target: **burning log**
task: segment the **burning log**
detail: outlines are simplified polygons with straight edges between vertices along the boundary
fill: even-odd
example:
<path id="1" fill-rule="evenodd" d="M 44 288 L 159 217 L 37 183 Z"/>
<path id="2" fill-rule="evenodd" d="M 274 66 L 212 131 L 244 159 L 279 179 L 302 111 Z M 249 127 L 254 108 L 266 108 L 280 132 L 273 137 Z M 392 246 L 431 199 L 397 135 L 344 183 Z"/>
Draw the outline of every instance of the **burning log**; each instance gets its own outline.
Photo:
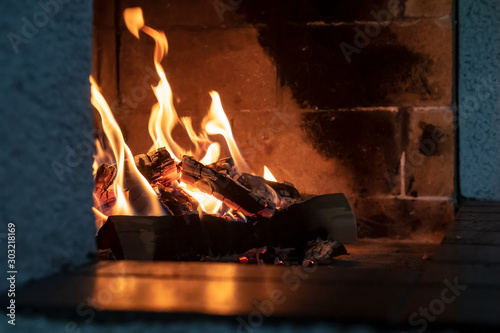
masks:
<path id="1" fill-rule="evenodd" d="M 103 192 L 107 190 L 112 183 L 114 178 L 116 174 L 116 167 L 112 165 L 103 164 L 98 167 L 94 178 L 95 190 L 97 192 Z"/>
<path id="2" fill-rule="evenodd" d="M 233 158 L 231 157 L 227 157 L 225 158 L 220 159 L 216 162 L 208 165 L 208 167 L 209 167 L 219 172 L 221 172 L 225 173 L 234 180 L 234 178 L 239 177 L 239 176 L 235 168 L 235 164 Z"/>
<path id="3" fill-rule="evenodd" d="M 179 177 L 179 173 L 175 161 L 164 147 L 163 147 L 147 154 L 142 154 L 134 156 L 134 161 L 138 169 L 150 184 L 158 189 L 160 201 L 171 215 L 180 215 L 195 211 L 198 205 L 196 201 L 191 198 L 185 191 L 174 183 Z"/>
<path id="4" fill-rule="evenodd" d="M 113 160 L 119 164 L 119 169 L 105 165 L 100 166 L 96 178 L 96 214 L 102 220 L 106 208 L 101 203 L 115 205 L 108 210 L 113 214 L 136 214 L 136 216 L 110 216 L 98 232 L 97 241 L 101 250 L 111 248 L 115 257 L 120 259 L 167 260 L 178 260 L 183 258 L 244 253 L 250 249 L 257 249 L 246 253 L 257 261 L 271 261 L 277 258 L 273 248 L 287 248 L 306 249 L 308 241 L 329 238 L 348 243 L 356 239 L 355 223 L 347 200 L 342 194 L 323 196 L 299 203 L 302 198 L 292 184 L 272 182 L 247 174 L 239 175 L 232 159 L 224 159 L 207 166 L 186 155 L 178 165 L 170 154 L 178 156 L 187 152 L 171 139 L 173 127 L 180 118 L 173 107 L 166 107 L 162 113 L 155 106 L 152 110 L 150 120 L 151 136 L 156 145 L 167 146 L 154 152 L 133 157 L 125 142 L 124 137 L 108 105 L 91 76 L 92 103 L 101 115 L 103 130 L 113 149 Z M 184 128 L 196 147 L 195 155 L 199 156 L 205 150 L 207 158 L 217 158 L 221 148 L 209 139 L 209 135 L 222 135 L 237 165 L 245 164 L 236 144 L 218 93 L 210 92 L 212 103 L 209 112 L 202 122 L 202 133 L 194 132 L 190 117 L 183 119 Z M 163 99 L 159 94 L 167 96 L 172 94 L 158 55 L 158 50 L 165 57 L 168 43 L 164 34 L 144 25 L 140 12 L 131 8 L 124 15 L 128 29 L 138 37 L 137 31 L 142 30 L 155 39 L 155 62 L 160 81 L 154 91 L 160 104 Z M 223 209 L 230 207 L 240 216 L 245 215 L 251 223 L 242 223 L 211 215 L 199 215 L 196 211 L 197 206 L 211 212 L 222 205 Z M 336 248 L 331 242 L 314 247 L 309 254 L 327 260 Z M 217 200 L 199 194 L 186 184 L 212 196 Z M 116 196 L 116 200 L 108 199 L 108 193 Z M 112 181 L 114 193 L 108 190 Z M 166 210 L 173 216 L 157 216 L 167 214 Z M 228 209 L 224 211 L 229 215 L 233 213 Z M 159 204 L 158 198 L 165 209 Z M 184 183 L 179 182 L 179 176 Z"/>
<path id="5" fill-rule="evenodd" d="M 158 189 L 160 193 L 160 200 L 164 207 L 168 210 L 171 215 L 181 215 L 196 211 L 198 206 L 197 202 L 190 197 L 182 188 L 178 187 L 174 188 L 160 185 L 159 184 Z"/>
<path id="6" fill-rule="evenodd" d="M 185 155 L 179 166 L 182 171 L 181 179 L 182 181 L 195 187 L 205 193 L 213 196 L 227 205 L 237 212 L 242 212 L 244 215 L 252 217 L 261 216 L 269 218 L 274 214 L 275 208 L 275 204 L 266 198 L 257 195 L 247 188 L 231 179 L 226 173 L 220 172 L 197 161 L 193 157 Z"/>
<path id="7" fill-rule="evenodd" d="M 278 182 L 270 181 L 258 176 L 253 175 L 246 173 L 244 173 L 236 180 L 241 184 L 246 187 L 251 189 L 255 193 L 260 196 L 265 197 L 274 202 L 278 208 L 284 208 L 298 202 L 302 199 L 300 194 L 291 183 L 285 182 Z"/>
<path id="8" fill-rule="evenodd" d="M 262 187 L 265 184 L 272 188 L 276 193 L 283 198 L 287 198 L 295 200 L 300 200 L 301 196 L 297 189 L 290 183 L 285 181 L 283 182 L 279 182 L 267 180 L 265 178 L 246 173 L 238 175 L 234 167 L 235 165 L 232 157 L 221 159 L 215 163 L 213 163 L 207 166 L 218 171 L 227 173 L 232 179 L 237 181 L 244 186 L 254 191 L 254 189 Z"/>
<path id="9" fill-rule="evenodd" d="M 99 207 L 101 212 L 105 214 L 109 214 L 116 200 L 113 190 L 108 189 L 111 185 L 116 174 L 116 167 L 112 165 L 103 164 L 98 167 L 94 179 L 95 188 L 94 186 L 94 204 Z"/>
<path id="10" fill-rule="evenodd" d="M 275 182 L 266 180 L 266 184 L 272 188 L 275 192 L 283 198 L 287 198 L 293 200 L 300 200 L 301 196 L 297 189 L 295 188 L 293 184 L 290 183 L 285 181 L 283 182 Z"/>
<path id="11" fill-rule="evenodd" d="M 178 178 L 178 174 L 175 162 L 171 157 L 168 151 L 163 147 L 147 154 L 142 154 L 134 156 L 134 161 L 138 169 L 150 184 L 154 184 L 157 183 L 167 187 L 171 185 L 172 181 Z"/>
<path id="12" fill-rule="evenodd" d="M 164 147 L 162 147 L 153 152 L 134 156 L 134 162 L 137 168 L 147 181 L 151 185 L 157 188 L 159 193 L 159 199 L 165 209 L 172 215 L 180 215 L 197 210 L 197 203 L 184 191 L 173 183 L 179 177 L 179 173 L 177 169 L 175 161 Z M 105 207 L 114 204 L 115 199 L 113 193 L 108 193 L 107 189 L 113 181 L 116 174 L 116 167 L 112 165 L 101 164 L 97 170 L 95 179 L 96 191 L 100 205 Z M 138 214 L 148 209 L 149 199 L 145 194 L 139 185 L 140 180 L 130 174 L 130 170 L 126 169 L 125 180 L 129 202 L 134 211 Z"/>
<path id="13" fill-rule="evenodd" d="M 288 209 L 279 211 L 270 219 L 258 219 L 252 223 L 233 222 L 219 217 L 208 215 L 189 214 L 178 216 L 147 217 L 143 216 L 110 216 L 97 235 L 98 249 L 103 250 L 110 248 L 117 259 L 144 260 L 199 260 L 207 256 L 225 256 L 243 254 L 250 249 L 268 246 L 278 248 L 295 248 L 303 257 L 308 249 L 308 256 L 320 251 L 320 259 L 326 261 L 328 255 L 339 255 L 337 243 L 331 242 L 317 250 L 312 250 L 309 242 L 318 238 L 352 242 L 352 231 L 355 236 L 355 222 L 348 203 L 343 194 L 333 194 L 316 197 L 303 203 L 291 205 Z M 314 221 L 305 216 L 315 209 L 319 211 Z M 354 230 L 348 230 L 347 225 L 353 226 Z M 325 209 L 326 202 L 331 209 Z"/>

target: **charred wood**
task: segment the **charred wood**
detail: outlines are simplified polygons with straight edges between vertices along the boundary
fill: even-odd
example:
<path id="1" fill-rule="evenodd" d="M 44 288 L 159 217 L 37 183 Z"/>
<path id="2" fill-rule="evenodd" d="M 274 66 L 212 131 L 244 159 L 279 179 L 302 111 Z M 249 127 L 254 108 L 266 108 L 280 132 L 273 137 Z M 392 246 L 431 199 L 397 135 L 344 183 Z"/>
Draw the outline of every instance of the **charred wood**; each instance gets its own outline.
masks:
<path id="1" fill-rule="evenodd" d="M 101 164 L 96 171 L 96 173 L 94 179 L 95 191 L 98 192 L 102 192 L 107 191 L 108 187 L 111 185 L 116 174 L 116 167 L 112 165 L 102 164 Z"/>
<path id="2" fill-rule="evenodd" d="M 269 181 L 261 177 L 253 175 L 244 172 L 238 179 L 239 183 L 252 190 L 256 194 L 274 202 L 278 208 L 285 208 L 293 204 L 301 201 L 301 194 L 295 189 L 294 185 L 287 182 L 277 182 Z"/>
<path id="3" fill-rule="evenodd" d="M 283 198 L 288 198 L 296 200 L 300 200 L 301 196 L 297 189 L 294 186 L 294 185 L 288 182 L 278 182 L 270 181 L 266 180 L 266 184 L 272 188 L 277 194 Z"/>
<path id="4" fill-rule="evenodd" d="M 116 167 L 112 165 L 103 164 L 98 167 L 94 179 L 95 188 L 94 189 L 94 206 L 99 208 L 101 212 L 107 215 L 111 212 L 114 205 L 116 201 L 115 195 L 113 190 L 109 188 L 112 183 L 114 178 L 116 174 Z"/>
<path id="5" fill-rule="evenodd" d="M 349 239 L 341 233 L 342 225 L 348 222 L 354 225 L 352 213 L 347 202 L 342 194 L 320 196 L 302 203 L 292 205 L 287 210 L 279 211 L 270 219 L 258 219 L 251 223 L 232 222 L 225 219 L 209 215 L 187 214 L 180 216 L 145 217 L 141 216 L 110 216 L 97 235 L 98 249 L 103 250 L 110 248 L 117 259 L 144 260 L 178 260 L 194 255 L 198 260 L 207 256 L 224 256 L 242 254 L 251 249 L 267 247 L 284 248 L 294 248 L 304 256 L 309 249 L 312 258 L 316 252 L 323 259 L 330 254 L 339 254 L 337 244 L 332 242 L 325 249 L 313 250 L 309 242 L 318 238 L 325 240 L 334 240 Z M 312 218 L 320 219 L 313 221 L 305 215 L 317 208 L 321 213 Z M 327 201 L 332 209 L 325 210 L 323 206 Z"/>
<path id="6" fill-rule="evenodd" d="M 150 184 L 158 183 L 164 186 L 170 186 L 172 182 L 178 178 L 178 174 L 175 162 L 171 157 L 168 151 L 163 147 L 147 154 L 142 154 L 134 156 L 134 161 L 138 169 Z"/>
<path id="7" fill-rule="evenodd" d="M 235 165 L 234 160 L 230 157 L 225 157 L 227 158 L 223 158 L 216 162 L 208 165 L 207 166 L 219 172 L 225 173 L 226 174 L 235 181 L 240 176 L 237 171 Z"/>
<path id="8" fill-rule="evenodd" d="M 175 188 L 159 185 L 158 188 L 160 195 L 160 201 L 164 207 L 168 210 L 171 215 L 180 215 L 185 214 L 196 211 L 198 206 L 197 202 L 190 197 L 182 188 L 178 187 Z"/>
<path id="9" fill-rule="evenodd" d="M 224 172 L 219 172 L 215 169 L 204 165 L 190 156 L 183 156 L 182 162 L 179 165 L 182 171 L 181 181 L 191 185 L 203 192 L 213 196 L 227 205 L 237 212 L 241 212 L 247 216 L 262 216 L 268 218 L 274 214 L 275 206 L 274 202 L 265 197 L 259 196 L 244 186 L 236 182 L 228 175 Z"/>
<path id="10" fill-rule="evenodd" d="M 318 240 L 313 240 L 307 243 L 305 254 L 305 260 L 310 260 L 318 264 L 329 264 L 333 262 L 333 258 L 342 255 L 349 254 L 344 246 L 344 245 L 339 242 L 330 240 L 326 240 L 316 239 Z"/>

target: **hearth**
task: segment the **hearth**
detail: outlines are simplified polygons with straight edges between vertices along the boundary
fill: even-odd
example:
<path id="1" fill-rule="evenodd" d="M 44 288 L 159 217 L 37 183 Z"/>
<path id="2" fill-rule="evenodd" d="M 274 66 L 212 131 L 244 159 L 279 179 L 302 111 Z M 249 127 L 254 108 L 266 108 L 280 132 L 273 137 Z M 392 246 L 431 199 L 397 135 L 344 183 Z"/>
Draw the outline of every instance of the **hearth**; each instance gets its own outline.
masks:
<path id="1" fill-rule="evenodd" d="M 496 1 L 406 0 L 298 1 L 230 0 L 157 1 L 109 0 L 44 0 L 36 3 L 21 0 L 3 5 L 2 25 L 6 35 L 1 52 L 3 114 L 0 212 L 8 230 L 0 231 L 0 241 L 9 240 L 8 277 L 1 285 L 7 296 L 1 328 L 15 326 L 21 331 L 197 331 L 210 326 L 212 331 L 398 331 L 460 329 L 499 331 L 498 223 L 499 203 L 469 200 L 498 200 L 498 85 L 496 80 L 500 7 Z M 455 212 L 455 202 L 465 197 L 453 227 L 442 237 Z"/>
<path id="2" fill-rule="evenodd" d="M 92 85 L 92 103 L 99 113 L 101 122 L 94 165 L 95 185 L 93 209 L 96 215 L 98 246 L 101 251 L 110 251 L 114 258 L 121 259 L 216 260 L 220 261 L 268 263 L 290 263 L 292 257 L 296 261 L 330 263 L 334 256 L 348 254 L 342 244 L 355 242 L 357 233 L 355 221 L 348 202 L 342 194 L 306 198 L 289 182 L 277 182 L 269 169 L 265 166 L 266 178 L 255 175 L 240 152 L 218 93 L 210 91 L 212 101 L 207 115 L 201 121 L 201 131 L 194 130 L 192 118 L 179 116 L 174 105 L 174 96 L 162 64 L 166 57 L 169 47 L 165 34 L 146 25 L 140 7 L 125 9 L 123 16 L 129 32 L 139 39 L 141 34 L 149 36 L 155 43 L 153 62 L 159 79 L 157 84 L 151 87 L 158 101 L 152 107 L 148 126 L 152 145 L 147 154 L 132 155 L 112 112 L 93 77 L 89 78 Z M 195 149 L 184 148 L 172 135 L 176 126 L 183 128 Z M 230 157 L 220 158 L 221 144 L 216 137 L 221 137 Z"/>
<path id="3" fill-rule="evenodd" d="M 215 214 L 236 222 L 273 215 L 281 199 L 270 183 L 287 187 L 295 197 L 285 197 L 287 205 L 318 195 L 343 192 L 356 218 L 357 231 L 361 237 L 410 237 L 419 234 L 444 230 L 453 217 L 455 196 L 453 106 L 451 1 L 428 7 L 429 18 L 405 24 L 406 17 L 418 16 L 418 6 L 404 6 L 396 1 L 381 1 L 370 5 L 354 7 L 342 1 L 331 3 L 243 3 L 220 7 L 217 3 L 199 2 L 193 7 L 173 1 L 155 2 L 114 1 L 95 3 L 94 36 L 94 85 L 107 101 L 131 153 L 123 158 L 126 165 L 132 161 L 151 177 L 150 163 L 162 156 L 158 149 L 166 148 L 169 155 L 157 177 L 155 191 L 162 197 L 162 207 L 144 206 L 144 196 L 129 191 L 145 211 L 136 215 Z M 214 190 L 222 179 L 238 185 L 224 195 Z M 260 177 L 268 169 L 281 182 L 273 183 Z M 194 160 L 202 163 L 193 173 L 181 169 Z M 98 217 L 98 228 L 114 212 L 98 210 L 106 216 Z M 100 137 L 105 137 L 96 112 L 96 127 Z M 231 200 L 234 195 L 246 196 L 242 203 Z M 101 141 L 98 145 L 100 153 L 110 145 Z M 253 172 L 252 184 L 260 188 L 256 192 L 248 182 Z M 107 160 L 100 155 L 96 168 Z M 232 156 L 226 163 L 217 159 L 216 154 L 221 158 Z M 211 131 L 205 126 L 215 120 Z M 439 164 L 440 173 L 431 172 Z"/>

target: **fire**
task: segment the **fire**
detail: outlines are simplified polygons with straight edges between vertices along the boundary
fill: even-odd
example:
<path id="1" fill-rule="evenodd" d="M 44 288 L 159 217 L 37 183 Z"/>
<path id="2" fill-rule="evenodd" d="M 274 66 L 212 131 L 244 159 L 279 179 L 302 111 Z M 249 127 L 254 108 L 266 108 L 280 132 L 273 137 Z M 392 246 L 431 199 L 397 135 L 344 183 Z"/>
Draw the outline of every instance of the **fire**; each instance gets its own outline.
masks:
<path id="1" fill-rule="evenodd" d="M 125 23 L 129 31 L 137 38 L 139 38 L 139 32 L 144 26 L 144 21 L 142 11 L 143 10 L 139 7 L 134 7 L 136 8 L 131 8 L 125 9 L 124 14 Z"/>
<path id="2" fill-rule="evenodd" d="M 203 158 L 200 162 L 206 165 L 209 164 L 217 162 L 218 158 L 220 155 L 220 145 L 217 143 L 213 143 L 208 147 L 207 152 Z"/>
<path id="3" fill-rule="evenodd" d="M 218 92 L 212 91 L 211 90 L 210 95 L 212 98 L 212 102 L 209 113 L 204 119 L 202 123 L 202 126 L 208 134 L 214 135 L 218 134 L 222 135 L 225 139 L 237 169 L 241 172 L 250 172 L 250 169 L 241 154 L 235 142 L 229 122 L 224 112 Z"/>
<path id="4" fill-rule="evenodd" d="M 97 230 L 99 230 L 103 224 L 104 224 L 108 217 L 97 209 L 98 208 L 92 207 L 92 209 L 95 215 L 96 220 L 96 224 Z"/>
<path id="5" fill-rule="evenodd" d="M 264 171 L 263 178 L 269 181 L 272 181 L 277 182 L 277 180 L 276 179 L 268 168 L 268 167 L 264 165 Z"/>
<path id="6" fill-rule="evenodd" d="M 198 202 L 202 211 L 211 214 L 216 214 L 222 206 L 222 202 L 212 196 L 202 192 L 200 190 L 192 188 L 185 184 L 181 182 L 181 185 L 188 194 L 195 198 Z"/>
<path id="7" fill-rule="evenodd" d="M 149 132 L 153 142 L 152 150 L 165 147 L 176 161 L 180 161 L 183 155 L 191 155 L 198 159 L 204 164 L 216 163 L 220 156 L 220 145 L 216 142 L 212 142 L 207 136 L 220 134 L 224 137 L 235 163 L 237 169 L 241 171 L 250 171 L 237 146 L 233 137 L 229 122 L 224 112 L 219 95 L 214 91 L 210 92 L 212 103 L 209 113 L 202 121 L 202 133 L 196 133 L 192 126 L 192 120 L 188 117 L 179 118 L 173 103 L 173 94 L 161 62 L 168 53 L 168 42 L 164 33 L 153 29 L 145 25 L 140 8 L 125 9 L 124 16 L 127 27 L 136 37 L 140 38 L 138 31 L 142 31 L 154 39 L 155 43 L 154 64 L 160 79 L 157 85 L 152 88 L 159 102 L 153 106 L 149 121 Z M 222 206 L 220 201 L 182 183 L 182 187 L 199 202 L 203 210 L 208 213 L 214 213 Z M 188 151 L 179 146 L 172 137 L 173 128 L 180 124 L 185 130 L 195 147 L 195 152 Z"/>
<path id="8" fill-rule="evenodd" d="M 101 93 L 93 77 L 90 77 L 91 89 L 91 101 L 93 105 L 98 111 L 101 117 L 102 125 L 104 132 L 113 152 L 113 159 L 116 164 L 116 175 L 113 184 L 113 192 L 117 201 L 110 212 L 114 215 L 132 215 L 135 213 L 130 205 L 128 204 L 127 195 L 124 190 L 125 169 L 130 174 L 126 176 L 137 181 L 134 185 L 140 188 L 148 197 L 148 209 L 140 213 L 144 215 L 163 215 L 163 210 L 155 192 L 151 187 L 147 181 L 137 169 L 133 156 L 129 148 L 125 143 L 122 133 L 107 103 Z M 102 158 L 102 154 L 95 159 Z"/>
<path id="9" fill-rule="evenodd" d="M 221 148 L 220 143 L 212 141 L 213 137 L 219 135 L 223 137 L 234 162 L 235 168 L 240 173 L 244 172 L 251 173 L 250 169 L 239 150 L 235 141 L 229 121 L 223 109 L 221 99 L 218 93 L 214 91 L 209 92 L 212 102 L 208 113 L 202 120 L 200 133 L 194 130 L 191 118 L 187 117 L 179 117 L 174 106 L 172 90 L 166 76 L 162 63 L 168 52 L 168 42 L 164 33 L 148 27 L 144 21 L 141 8 L 129 8 L 124 11 L 124 17 L 127 28 L 139 40 L 141 31 L 155 40 L 155 47 L 153 59 L 155 68 L 159 78 L 158 84 L 151 86 L 158 102 L 152 107 L 148 125 L 148 130 L 153 143 L 150 152 L 165 147 L 173 159 L 178 163 L 182 160 L 183 155 L 190 155 L 205 165 L 217 162 L 220 156 Z M 97 220 L 102 221 L 108 215 L 129 215 L 138 214 L 131 207 L 126 179 L 134 179 L 148 197 L 148 211 L 140 214 L 155 215 L 165 214 L 158 200 L 156 185 L 151 186 L 137 168 L 130 150 L 124 141 L 123 136 L 115 120 L 109 107 L 91 76 L 92 103 L 96 108 L 101 116 L 103 129 L 111 151 L 104 149 L 100 141 L 96 142 L 97 149 L 94 166 L 94 174 L 102 163 L 116 165 L 116 172 L 111 189 L 107 191 L 113 193 L 115 199 L 113 208 L 109 211 L 102 212 L 100 198 L 95 198 L 96 204 L 94 210 Z M 172 180 L 173 187 L 182 189 L 198 202 L 198 209 L 211 214 L 217 213 L 245 219 L 241 212 L 233 212 L 228 209 L 221 211 L 223 205 L 221 201 L 183 182 L 177 180 L 180 176 Z M 194 151 L 186 150 L 175 141 L 172 135 L 173 131 L 177 125 L 182 127 L 194 145 Z M 264 169 L 270 174 L 269 169 Z"/>
<path id="10" fill-rule="evenodd" d="M 152 87 L 158 102 L 152 109 L 148 127 L 153 143 L 151 151 L 165 146 L 173 158 L 177 161 L 181 160 L 182 155 L 192 155 L 201 160 L 214 162 L 219 158 L 220 149 L 216 148 L 209 139 L 207 134 L 223 134 L 227 141 L 232 155 L 234 151 L 239 163 L 247 169 L 246 165 L 238 150 L 230 132 L 229 124 L 220 104 L 220 100 L 216 92 L 211 93 L 217 95 L 218 104 L 215 117 L 209 115 L 206 121 L 209 127 L 214 128 L 211 132 L 207 127 L 202 134 L 197 134 L 192 127 L 191 119 L 188 117 L 179 118 L 173 103 L 173 95 L 163 67 L 161 63 L 168 53 L 168 42 L 164 33 L 153 29 L 145 25 L 141 8 L 129 8 L 124 11 L 124 17 L 126 25 L 129 30 L 136 38 L 140 39 L 139 30 L 150 36 L 155 41 L 154 64 L 158 75 L 160 79 L 157 85 Z M 196 148 L 195 152 L 187 151 L 178 145 L 172 137 L 172 132 L 176 125 L 183 126 Z M 222 120 L 218 121 L 223 124 L 222 130 L 216 130 L 218 117 Z M 204 157 L 199 156 L 206 150 L 206 153 Z"/>

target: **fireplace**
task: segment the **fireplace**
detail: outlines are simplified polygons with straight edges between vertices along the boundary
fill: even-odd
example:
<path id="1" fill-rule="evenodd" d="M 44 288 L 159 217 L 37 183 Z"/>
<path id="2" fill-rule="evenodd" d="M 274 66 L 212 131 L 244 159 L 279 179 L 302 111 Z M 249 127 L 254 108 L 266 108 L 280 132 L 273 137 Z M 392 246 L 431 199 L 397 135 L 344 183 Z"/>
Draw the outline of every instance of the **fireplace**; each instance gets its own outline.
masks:
<path id="1" fill-rule="evenodd" d="M 91 76 L 91 99 L 101 121 L 96 142 L 97 150 L 94 156 L 94 170 L 95 184 L 93 209 L 96 215 L 98 250 L 110 252 L 116 259 L 142 259 L 185 260 L 189 257 L 198 260 L 220 260 L 221 256 L 233 255 L 240 262 L 257 262 L 282 263 L 292 256 L 304 261 L 330 263 L 333 256 L 347 253 L 342 243 L 355 243 L 357 233 L 355 221 L 349 204 L 342 193 L 314 197 L 303 195 L 289 182 L 278 182 L 266 166 L 262 166 L 264 173 L 262 178 L 256 174 L 235 141 L 231 124 L 224 110 L 220 95 L 215 91 L 208 92 L 211 100 L 199 124 L 193 122 L 193 117 L 180 116 L 178 109 L 182 109 L 181 99 L 173 92 L 163 65 L 171 48 L 164 33 L 146 25 L 142 7 L 131 7 L 123 9 L 123 19 L 128 32 L 140 41 L 141 36 L 152 38 L 155 44 L 152 58 L 155 70 L 148 73 L 157 79 L 151 87 L 157 101 L 152 105 L 147 126 L 152 145 L 146 152 L 134 156 L 114 115 L 120 113 L 111 109 L 95 79 Z M 283 112 L 280 125 L 273 119 L 258 131 L 281 132 L 287 121 Z M 225 152 L 229 157 L 220 156 Z M 136 125 L 134 130 L 142 130 Z"/>
<path id="2" fill-rule="evenodd" d="M 344 193 L 351 204 L 361 237 L 405 237 L 444 230 L 454 218 L 456 198 L 454 110 L 452 2 L 447 1 L 431 4 L 410 3 L 405 6 L 397 1 L 386 1 L 354 6 L 341 1 L 333 3 L 249 3 L 197 2 L 195 6 L 175 2 L 150 2 L 117 1 L 113 2 L 95 2 L 93 74 L 116 118 L 126 141 L 134 155 L 147 152 L 152 144 L 147 128 L 151 110 L 157 99 L 151 88 L 159 80 L 153 62 L 155 40 L 142 32 L 140 41 L 127 28 L 122 14 L 125 9 L 141 6 L 147 27 L 164 31 L 168 40 L 168 55 L 161 61 L 173 92 L 173 104 L 180 117 L 191 117 L 197 132 L 211 102 L 209 91 L 218 92 L 237 144 L 249 167 L 260 177 L 266 165 L 280 181 L 289 181 L 304 194 Z M 194 147 L 188 137 L 178 129 L 173 134 L 181 146 Z M 227 146 L 223 145 L 221 157 L 228 156 Z M 422 16 L 428 19 L 407 21 Z"/>
<path id="3" fill-rule="evenodd" d="M 203 0 L 186 3 L 179 1 L 94 1 L 93 6 L 82 1 L 47 0 L 25 13 L 21 2 L 2 19 L 9 32 L 4 42 L 11 55 L 1 66 L 8 74 L 3 98 L 11 109 L 2 132 L 5 155 L 2 174 L 9 184 L 2 193 L 2 214 L 15 230 L 18 243 L 19 301 L 27 322 L 36 326 L 32 310 L 46 309 L 44 321 L 56 318 L 63 307 L 82 326 L 101 310 L 124 319 L 123 312 L 192 313 L 221 316 L 247 316 L 245 323 L 254 323 L 252 299 L 271 300 L 277 318 L 339 318 L 407 323 L 406 297 L 411 294 L 442 287 L 421 271 L 454 218 L 460 198 L 499 200 L 486 175 L 495 174 L 495 117 L 489 111 L 496 100 L 496 79 L 478 71 L 477 64 L 494 63 L 474 41 L 475 36 L 491 35 L 485 18 L 476 31 L 476 13 L 487 18 L 490 7 L 464 0 L 460 12 L 455 1 L 297 1 Z M 194 132 L 201 133 L 203 120 L 216 98 L 208 93 L 216 90 L 238 148 L 256 177 L 264 176 L 264 165 L 292 193 L 298 189 L 300 214 L 281 215 L 279 228 L 257 232 L 242 220 L 223 220 L 232 229 L 227 244 L 234 253 L 250 250 L 233 264 L 182 261 L 204 261 L 190 250 L 180 256 L 154 257 L 134 249 L 137 239 L 149 242 L 147 231 L 120 246 L 122 252 L 104 253 L 97 259 L 95 217 L 92 213 L 93 169 L 96 136 L 103 136 L 100 113 L 90 106 L 89 74 L 111 110 L 132 156 L 164 155 L 161 145 L 151 151 L 152 142 L 148 128 L 151 110 L 157 100 L 152 88 L 160 79 L 154 63 L 155 41 L 137 27 L 138 39 L 124 21 L 124 10 L 141 6 L 145 25 L 167 34 L 169 53 L 160 63 L 171 85 L 174 105 L 179 117 L 191 117 Z M 330 249 L 351 253 L 317 268 L 316 262 L 284 261 L 269 255 L 275 239 L 303 212 L 301 204 L 340 192 L 346 209 L 355 220 L 359 242 L 342 248 L 331 241 Z M 162 244 L 198 244 L 220 240 L 218 232 L 197 240 L 200 223 L 224 218 L 189 208 L 191 214 L 173 214 L 173 220 L 152 231 L 162 234 Z M 445 238 L 444 254 L 433 267 L 450 265 L 463 251 L 455 248 L 463 235 L 455 232 Z M 106 221 L 158 225 L 156 216 L 115 216 L 102 216 L 99 227 Z M 180 126 L 171 133 L 178 145 L 194 150 L 194 143 Z M 458 46 L 457 17 L 463 15 L 465 39 Z M 176 172 L 200 160 L 181 159 L 172 164 Z M 478 218 L 485 229 L 498 208 L 494 204 L 490 212 Z M 467 219 L 490 204 L 465 206 Z M 225 139 L 218 136 L 222 159 L 231 153 Z M 238 213 L 265 216 L 264 208 L 251 212 L 227 205 Z M 354 301 L 328 307 L 333 295 Z M 284 290 L 288 302 L 280 308 L 282 298 L 268 292 Z M 293 230 L 307 240 L 327 235 L 301 233 L 302 229 Z M 168 223 L 182 220 L 182 227 L 170 233 Z M 295 295 L 283 279 L 304 289 Z M 479 244 L 493 247 L 497 245 L 490 235 Z M 116 282 L 110 299 L 106 283 Z M 51 296 L 55 284 L 65 291 Z M 205 294 L 199 303 L 188 296 Z M 258 235 L 259 242 L 239 242 Z M 209 161 L 200 166 L 218 169 Z M 144 290 L 153 302 L 141 298 Z M 120 290 L 122 281 L 133 282 Z M 476 252 L 465 258 L 478 260 Z M 58 272 L 56 277 L 37 281 Z"/>

